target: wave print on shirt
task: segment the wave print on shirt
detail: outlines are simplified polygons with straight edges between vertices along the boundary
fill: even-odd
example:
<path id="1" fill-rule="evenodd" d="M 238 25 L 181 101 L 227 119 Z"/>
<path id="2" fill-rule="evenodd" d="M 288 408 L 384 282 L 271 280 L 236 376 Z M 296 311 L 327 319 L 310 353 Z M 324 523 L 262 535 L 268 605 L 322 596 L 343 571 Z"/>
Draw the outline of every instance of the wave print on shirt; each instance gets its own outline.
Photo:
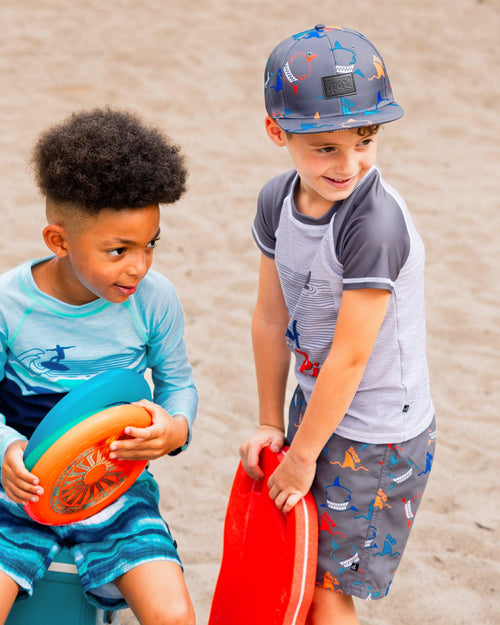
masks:
<path id="1" fill-rule="evenodd" d="M 301 337 L 316 361 L 323 362 L 328 354 L 330 348 L 337 317 L 338 307 L 328 281 L 323 279 L 313 279 L 310 272 L 306 275 L 294 271 L 279 264 L 278 269 L 283 292 L 289 294 L 286 303 L 290 318 L 287 335 L 289 340 L 288 345 L 292 350 L 301 349 Z M 296 324 L 295 319 L 300 319 L 300 328 Z"/>
<path id="2" fill-rule="evenodd" d="M 74 360 L 70 358 L 54 359 L 53 351 L 33 348 L 9 360 L 15 377 L 24 381 L 28 386 L 31 382 L 35 385 L 39 384 L 41 376 L 47 379 L 61 380 L 66 378 L 71 379 L 80 379 L 90 377 L 108 369 L 121 368 L 131 368 L 136 363 L 137 355 L 133 353 L 125 354 L 116 354 L 94 360 Z"/>

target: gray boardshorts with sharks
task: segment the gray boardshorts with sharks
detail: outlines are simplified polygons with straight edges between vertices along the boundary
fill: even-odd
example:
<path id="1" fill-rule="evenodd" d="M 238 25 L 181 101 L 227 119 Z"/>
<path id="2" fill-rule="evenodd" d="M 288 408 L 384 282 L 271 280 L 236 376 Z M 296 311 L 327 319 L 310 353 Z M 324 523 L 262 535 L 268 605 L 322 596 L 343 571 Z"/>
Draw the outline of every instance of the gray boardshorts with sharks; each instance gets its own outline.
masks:
<path id="1" fill-rule="evenodd" d="M 316 582 L 319 586 L 365 599 L 380 599 L 387 595 L 407 543 L 431 468 L 436 440 L 435 420 L 427 429 L 413 439 L 401 443 L 372 444 L 349 440 L 334 434 L 330 439 L 318 459 L 315 479 L 311 490 L 317 506 L 319 525 L 318 565 Z M 287 439 L 291 443 L 307 406 L 302 391 L 297 389 L 291 403 Z"/>

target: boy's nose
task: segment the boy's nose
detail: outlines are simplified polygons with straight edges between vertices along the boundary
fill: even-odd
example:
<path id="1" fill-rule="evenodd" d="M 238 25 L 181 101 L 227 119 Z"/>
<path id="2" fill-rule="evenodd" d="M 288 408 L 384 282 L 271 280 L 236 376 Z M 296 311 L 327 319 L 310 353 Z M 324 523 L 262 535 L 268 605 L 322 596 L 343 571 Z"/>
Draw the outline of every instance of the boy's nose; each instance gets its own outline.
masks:
<path id="1" fill-rule="evenodd" d="M 149 268 L 149 264 L 146 254 L 137 254 L 131 261 L 127 268 L 128 274 L 137 277 L 143 277 L 147 272 Z"/>
<path id="2" fill-rule="evenodd" d="M 350 177 L 356 173 L 356 154 L 349 152 L 344 152 L 340 157 L 337 162 L 337 171 L 345 177 Z"/>

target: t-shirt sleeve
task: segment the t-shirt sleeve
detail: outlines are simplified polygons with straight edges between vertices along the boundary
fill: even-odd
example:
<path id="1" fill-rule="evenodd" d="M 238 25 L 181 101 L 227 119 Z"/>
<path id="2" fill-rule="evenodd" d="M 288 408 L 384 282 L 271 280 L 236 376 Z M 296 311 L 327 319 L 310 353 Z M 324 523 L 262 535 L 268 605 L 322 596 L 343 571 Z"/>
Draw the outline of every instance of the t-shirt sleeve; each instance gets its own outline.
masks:
<path id="1" fill-rule="evenodd" d="M 149 329 L 147 342 L 148 356 L 148 365 L 151 369 L 154 388 L 153 401 L 163 407 L 170 415 L 182 415 L 187 419 L 189 427 L 188 443 L 191 438 L 191 429 L 196 416 L 198 403 L 198 394 L 193 377 L 192 369 L 189 362 L 184 337 L 184 317 L 181 305 L 173 285 L 163 276 L 150 272 L 151 280 L 143 285 L 148 288 L 141 297 L 142 314 Z"/>
<path id="2" fill-rule="evenodd" d="M 5 416 L 0 412 L 0 470 L 4 460 L 5 453 L 10 444 L 17 440 L 26 440 L 26 438 L 14 429 L 9 427 L 5 423 Z M 7 349 L 6 334 L 6 330 L 2 325 L 0 332 L 0 381 L 4 379 Z"/>
<path id="3" fill-rule="evenodd" d="M 252 228 L 252 233 L 257 245 L 264 255 L 274 259 L 275 254 L 276 236 L 276 231 L 278 227 L 283 203 L 286 196 L 290 193 L 296 178 L 296 172 L 292 171 L 278 176 L 272 179 L 264 186 L 259 194 L 257 204 L 257 211 Z"/>
<path id="4" fill-rule="evenodd" d="M 395 282 L 408 257 L 410 250 L 410 238 L 402 207 L 397 199 L 389 193 L 380 184 L 372 189 L 365 201 L 346 213 L 338 230 L 336 241 L 336 254 L 343 266 L 343 275 L 344 289 L 348 290 L 368 288 L 378 288 L 393 291 Z"/>

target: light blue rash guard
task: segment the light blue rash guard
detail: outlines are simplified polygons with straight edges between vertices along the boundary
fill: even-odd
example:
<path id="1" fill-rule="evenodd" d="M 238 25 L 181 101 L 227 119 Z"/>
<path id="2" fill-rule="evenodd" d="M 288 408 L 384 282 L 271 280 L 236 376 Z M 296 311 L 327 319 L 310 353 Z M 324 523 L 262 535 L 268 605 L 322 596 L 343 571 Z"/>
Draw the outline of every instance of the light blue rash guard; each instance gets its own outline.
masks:
<path id="1" fill-rule="evenodd" d="M 32 266 L 47 259 L 28 262 L 0 276 L 0 462 L 9 445 L 15 440 L 29 438 L 41 419 L 64 395 L 87 379 L 107 369 L 128 368 L 142 374 L 150 368 L 154 385 L 153 400 L 172 415 L 183 415 L 188 419 L 190 436 L 197 409 L 198 397 L 184 342 L 184 316 L 175 290 L 169 279 L 151 270 L 141 282 L 136 293 L 123 303 L 110 303 L 100 298 L 81 306 L 67 304 L 44 293 L 36 285 L 32 275 Z"/>

